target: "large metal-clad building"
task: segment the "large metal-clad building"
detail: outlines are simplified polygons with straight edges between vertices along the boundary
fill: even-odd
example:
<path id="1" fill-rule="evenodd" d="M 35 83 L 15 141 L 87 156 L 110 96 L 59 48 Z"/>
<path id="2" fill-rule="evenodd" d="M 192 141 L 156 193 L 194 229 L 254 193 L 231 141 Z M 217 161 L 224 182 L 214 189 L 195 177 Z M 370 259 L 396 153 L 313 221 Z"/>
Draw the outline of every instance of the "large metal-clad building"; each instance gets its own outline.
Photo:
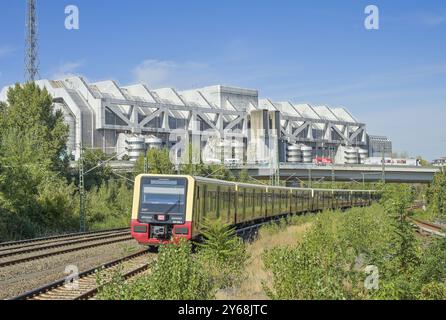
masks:
<path id="1" fill-rule="evenodd" d="M 212 130 L 222 136 L 210 143 L 202 151 L 206 154 L 206 158 L 215 161 L 224 161 L 223 157 L 241 163 L 267 161 L 271 158 L 263 151 L 259 153 L 259 139 L 271 141 L 271 136 L 277 145 L 280 162 L 311 163 L 316 156 L 330 158 L 339 163 L 359 163 L 377 148 L 368 144 L 376 138 L 369 139 L 365 124 L 360 122 L 343 107 L 313 106 L 309 104 L 297 104 L 289 102 L 278 102 L 260 98 L 257 90 L 218 85 L 185 91 L 178 91 L 172 88 L 152 89 L 142 84 L 121 87 L 114 81 L 87 83 L 82 77 L 71 77 L 66 79 L 56 80 L 40 80 L 35 82 L 42 88 L 46 88 L 53 97 L 56 108 L 63 111 L 66 121 L 70 128 L 69 149 L 75 159 L 79 158 L 81 141 L 84 148 L 98 148 L 109 154 L 125 154 L 134 160 L 148 145 L 156 147 L 173 145 L 177 141 L 169 141 L 169 136 L 174 130 L 183 129 L 192 134 Z M 237 131 L 237 138 L 223 138 L 226 132 Z M 6 101 L 7 86 L 0 92 L 0 101 Z M 229 148 L 230 152 L 221 152 L 222 147 Z M 386 143 L 386 154 L 391 146 Z"/>

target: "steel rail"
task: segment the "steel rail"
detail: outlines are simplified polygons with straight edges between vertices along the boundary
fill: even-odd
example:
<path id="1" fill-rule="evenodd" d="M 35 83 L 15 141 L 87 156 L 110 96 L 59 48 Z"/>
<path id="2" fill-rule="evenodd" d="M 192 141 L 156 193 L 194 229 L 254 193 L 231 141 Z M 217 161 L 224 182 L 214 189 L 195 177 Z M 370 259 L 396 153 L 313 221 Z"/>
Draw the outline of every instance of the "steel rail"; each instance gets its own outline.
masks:
<path id="1" fill-rule="evenodd" d="M 28 248 L 47 245 L 58 242 L 61 243 L 64 241 L 71 241 L 79 239 L 86 239 L 100 236 L 105 235 L 109 235 L 114 234 L 128 230 L 128 227 L 123 229 L 119 229 L 94 233 L 81 235 L 77 236 L 74 235 L 69 237 L 50 240 L 34 242 L 28 243 L 8 246 L 0 247 L 0 254 L 3 252 Z"/>
<path id="2" fill-rule="evenodd" d="M 64 278 L 24 293 L 8 300 L 30 300 L 43 295 L 49 293 L 53 290 L 60 288 L 66 284 L 67 279 Z M 87 277 L 93 274 L 98 270 L 104 269 L 106 270 L 123 263 L 144 255 L 150 255 L 150 252 L 146 249 L 132 254 L 122 258 L 118 259 L 112 261 L 79 273 L 78 278 L 79 280 Z M 78 296 L 80 297 L 84 295 L 84 293 Z M 88 292 L 93 291 L 89 290 Z"/>
<path id="3" fill-rule="evenodd" d="M 442 237 L 446 237 L 446 233 L 442 232 L 445 228 L 441 226 L 427 222 L 412 218 L 413 223 L 418 229 L 419 233 L 424 234 L 422 233 L 427 233 L 434 236 Z"/>
<path id="4" fill-rule="evenodd" d="M 54 240 L 73 237 L 85 235 L 90 235 L 102 233 L 118 231 L 123 230 L 127 230 L 130 228 L 118 228 L 114 229 L 104 230 L 99 231 L 95 231 L 76 233 L 71 233 L 62 235 L 58 235 L 47 237 L 43 237 L 31 239 L 17 241 L 3 242 L 0 243 L 0 248 L 13 246 L 17 245 L 33 243 L 38 242 Z"/>
<path id="5" fill-rule="evenodd" d="M 42 246 L 37 247 L 33 246 L 32 248 L 26 248 L 21 251 L 19 246 L 19 248 L 7 250 L 9 252 L 3 253 L 0 252 L 0 259 L 3 258 L 18 255 L 30 253 L 38 251 L 42 251 L 51 249 L 56 248 L 68 246 L 76 244 L 85 243 L 106 239 L 116 238 L 131 233 L 129 232 L 122 231 L 118 232 L 104 235 L 91 236 L 87 238 L 79 239 L 71 241 L 63 242 L 58 242 L 51 244 L 47 245 L 42 243 Z"/>
<path id="6" fill-rule="evenodd" d="M 91 244 L 84 246 L 68 249 L 61 250 L 42 254 L 23 258 L 2 262 L 0 262 L 0 267 L 4 267 L 18 264 L 31 261 L 38 260 L 40 259 L 63 254 L 97 247 L 115 243 L 120 242 L 128 241 L 134 239 L 130 236 L 120 239 L 116 239 L 104 242 L 93 244 Z"/>
<path id="7" fill-rule="evenodd" d="M 147 263 L 143 265 L 126 273 L 121 276 L 126 280 L 143 272 L 148 270 L 150 266 L 150 263 Z M 81 294 L 74 298 L 74 300 L 86 300 L 92 298 L 98 294 L 99 290 L 104 286 L 100 286 L 92 289 L 82 294 Z"/>

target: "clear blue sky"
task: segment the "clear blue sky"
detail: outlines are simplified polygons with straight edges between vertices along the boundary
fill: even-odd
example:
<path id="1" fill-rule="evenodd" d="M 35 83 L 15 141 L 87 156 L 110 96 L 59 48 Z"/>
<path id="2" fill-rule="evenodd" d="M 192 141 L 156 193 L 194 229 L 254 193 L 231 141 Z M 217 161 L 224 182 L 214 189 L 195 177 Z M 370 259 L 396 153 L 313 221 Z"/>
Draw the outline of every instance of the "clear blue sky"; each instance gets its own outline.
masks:
<path id="1" fill-rule="evenodd" d="M 38 0 L 40 40 L 40 77 L 45 78 L 69 74 L 81 74 L 91 81 L 114 79 L 123 85 L 143 81 L 153 88 L 167 86 L 183 89 L 215 84 L 225 84 L 258 89 L 261 97 L 346 107 L 361 121 L 367 123 L 369 133 L 388 135 L 393 139 L 395 152 L 406 151 L 415 156 L 419 154 L 429 159 L 446 155 L 446 1 L 432 1 L 388 0 L 384 1 L 338 0 L 278 1 L 247 0 L 229 1 L 198 0 L 158 1 L 136 0 L 121 1 L 91 0 Z M 0 0 L 0 86 L 23 80 L 25 0 Z M 370 3 L 380 8 L 380 30 L 372 31 L 364 29 L 364 8 Z M 80 31 L 69 31 L 64 28 L 65 5 L 76 4 L 80 11 Z"/>

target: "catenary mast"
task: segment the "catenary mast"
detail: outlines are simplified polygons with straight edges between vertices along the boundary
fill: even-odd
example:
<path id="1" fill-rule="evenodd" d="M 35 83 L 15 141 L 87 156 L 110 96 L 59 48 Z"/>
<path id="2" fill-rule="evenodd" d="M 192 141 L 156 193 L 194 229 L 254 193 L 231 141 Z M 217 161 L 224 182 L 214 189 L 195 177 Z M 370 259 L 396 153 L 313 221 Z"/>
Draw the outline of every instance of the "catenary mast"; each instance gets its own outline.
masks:
<path id="1" fill-rule="evenodd" d="M 27 0 L 27 8 L 26 31 L 25 68 L 25 75 L 26 81 L 31 82 L 36 80 L 38 76 L 38 42 L 37 25 L 36 4 L 36 0 Z"/>

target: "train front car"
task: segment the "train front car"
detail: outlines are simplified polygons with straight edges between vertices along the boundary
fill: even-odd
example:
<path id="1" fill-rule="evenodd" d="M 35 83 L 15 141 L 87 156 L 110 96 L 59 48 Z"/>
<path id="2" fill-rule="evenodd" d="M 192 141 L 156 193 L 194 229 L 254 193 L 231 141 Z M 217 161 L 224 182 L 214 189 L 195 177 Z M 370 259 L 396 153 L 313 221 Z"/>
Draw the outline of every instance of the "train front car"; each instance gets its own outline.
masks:
<path id="1" fill-rule="evenodd" d="M 192 236 L 192 219 L 193 189 L 194 181 L 192 177 L 186 176 L 168 176 L 146 175 L 140 175 L 136 178 L 133 202 L 131 226 L 131 231 L 132 235 L 140 244 L 154 246 L 171 242 L 178 238 L 183 238 L 190 240 Z"/>

